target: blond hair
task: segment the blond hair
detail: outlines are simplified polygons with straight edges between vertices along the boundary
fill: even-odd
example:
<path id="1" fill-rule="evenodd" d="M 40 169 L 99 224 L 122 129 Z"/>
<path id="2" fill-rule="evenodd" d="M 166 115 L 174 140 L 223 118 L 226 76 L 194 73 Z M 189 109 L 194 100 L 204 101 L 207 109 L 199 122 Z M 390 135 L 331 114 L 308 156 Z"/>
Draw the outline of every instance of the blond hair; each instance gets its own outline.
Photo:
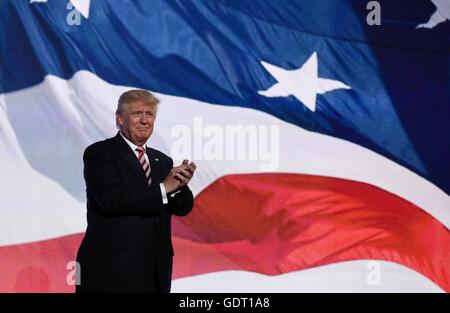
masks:
<path id="1" fill-rule="evenodd" d="M 120 114 L 124 111 L 124 107 L 126 103 L 127 104 L 138 101 L 143 101 L 146 103 L 153 105 L 157 105 L 160 101 L 151 93 L 145 90 L 133 89 L 135 90 L 130 90 L 123 93 L 122 94 L 119 98 L 117 107 L 116 112 L 116 114 Z"/>

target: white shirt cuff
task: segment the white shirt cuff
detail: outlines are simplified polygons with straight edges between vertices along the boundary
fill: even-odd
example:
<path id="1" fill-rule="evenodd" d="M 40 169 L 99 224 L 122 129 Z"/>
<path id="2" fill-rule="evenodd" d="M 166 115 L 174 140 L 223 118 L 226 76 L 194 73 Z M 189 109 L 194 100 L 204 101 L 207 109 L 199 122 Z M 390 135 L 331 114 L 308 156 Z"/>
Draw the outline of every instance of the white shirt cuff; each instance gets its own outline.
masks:
<path id="1" fill-rule="evenodd" d="M 175 195 L 179 193 L 180 191 L 181 193 L 181 189 L 177 191 L 178 192 L 173 193 L 170 195 L 172 198 L 176 196 Z"/>
<path id="2" fill-rule="evenodd" d="M 167 194 L 163 183 L 160 183 L 160 187 L 161 191 L 163 204 L 167 204 L 168 202 Z"/>

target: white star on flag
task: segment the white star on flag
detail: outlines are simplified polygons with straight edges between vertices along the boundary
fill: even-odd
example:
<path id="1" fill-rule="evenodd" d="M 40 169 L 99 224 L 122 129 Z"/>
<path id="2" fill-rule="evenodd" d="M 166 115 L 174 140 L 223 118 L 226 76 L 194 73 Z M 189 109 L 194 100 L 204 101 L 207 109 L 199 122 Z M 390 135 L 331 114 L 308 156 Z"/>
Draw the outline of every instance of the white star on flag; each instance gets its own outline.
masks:
<path id="1" fill-rule="evenodd" d="M 301 68 L 293 70 L 287 70 L 262 61 L 261 63 L 264 67 L 278 82 L 266 90 L 257 92 L 260 94 L 267 97 L 285 97 L 291 95 L 295 96 L 300 101 L 308 108 L 314 112 L 316 108 L 316 98 L 317 94 L 323 94 L 329 91 L 340 89 L 352 89 L 350 87 L 340 81 L 322 78 L 318 77 L 318 65 L 317 54 L 315 51 L 304 64 Z"/>
<path id="2" fill-rule="evenodd" d="M 90 5 L 91 0 L 69 0 L 78 12 L 80 12 L 86 19 L 89 17 L 89 13 Z M 47 0 L 30 0 L 30 4 L 35 2 L 40 3 L 45 3 L 49 1 Z"/>
<path id="3" fill-rule="evenodd" d="M 435 5 L 437 9 L 436 10 L 431 16 L 428 21 L 428 22 L 421 24 L 416 27 L 416 29 L 422 28 L 426 28 L 429 29 L 433 28 L 437 25 L 448 20 L 450 20 L 450 0 L 431 0 L 434 5 Z"/>

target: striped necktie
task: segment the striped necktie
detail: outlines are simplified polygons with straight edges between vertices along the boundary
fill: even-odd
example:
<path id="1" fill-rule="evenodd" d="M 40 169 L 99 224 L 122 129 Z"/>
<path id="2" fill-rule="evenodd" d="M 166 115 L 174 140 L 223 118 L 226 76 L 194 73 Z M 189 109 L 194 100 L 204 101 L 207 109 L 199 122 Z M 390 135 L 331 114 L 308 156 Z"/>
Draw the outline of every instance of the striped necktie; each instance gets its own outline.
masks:
<path id="1" fill-rule="evenodd" d="M 138 159 L 145 174 L 147 178 L 149 186 L 151 183 L 151 178 L 150 174 L 151 170 L 150 166 L 145 158 L 145 151 L 143 147 L 138 147 L 135 149 L 138 153 Z"/>

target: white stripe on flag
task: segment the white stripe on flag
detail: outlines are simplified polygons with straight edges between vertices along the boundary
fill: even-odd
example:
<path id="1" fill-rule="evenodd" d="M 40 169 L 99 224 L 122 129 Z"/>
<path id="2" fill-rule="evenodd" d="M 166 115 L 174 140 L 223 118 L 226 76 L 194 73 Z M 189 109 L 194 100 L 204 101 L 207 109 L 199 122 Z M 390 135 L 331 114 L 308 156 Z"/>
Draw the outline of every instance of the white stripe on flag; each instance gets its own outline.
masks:
<path id="1" fill-rule="evenodd" d="M 0 189 L 3 193 L 3 208 L 0 212 L 1 245 L 36 241 L 85 231 L 84 184 L 82 173 L 82 153 L 85 147 L 93 142 L 114 136 L 117 130 L 114 121 L 114 104 L 121 93 L 131 87 L 115 86 L 105 82 L 90 72 L 80 71 L 68 80 L 48 75 L 40 85 L 0 96 L 1 105 L 0 146 L 2 153 L 0 165 Z M 170 148 L 177 138 L 171 136 L 171 129 L 182 122 L 191 127 L 195 117 L 201 117 L 205 123 L 222 127 L 238 123 L 245 126 L 253 124 L 278 125 L 280 130 L 279 165 L 277 172 L 300 173 L 342 178 L 371 184 L 395 194 L 415 204 L 436 218 L 449 229 L 450 223 L 450 197 L 432 183 L 400 165 L 363 147 L 343 140 L 304 130 L 294 125 L 286 123 L 266 113 L 251 109 L 208 104 L 189 99 L 164 95 L 156 95 L 161 99 L 154 133 L 149 142 L 150 146 L 170 154 Z M 190 185 L 195 195 L 218 178 L 227 174 L 263 172 L 258 161 L 214 161 L 196 160 L 198 169 Z"/>
<path id="2" fill-rule="evenodd" d="M 172 281 L 172 292 L 177 293 L 189 292 L 194 293 L 264 293 L 330 292 L 345 293 L 343 292 L 360 293 L 377 292 L 426 293 L 445 292 L 425 276 L 399 264 L 385 261 L 371 260 L 357 260 L 331 264 L 314 268 L 273 276 L 262 275 L 257 273 L 242 271 L 224 271 L 177 279 Z"/>

